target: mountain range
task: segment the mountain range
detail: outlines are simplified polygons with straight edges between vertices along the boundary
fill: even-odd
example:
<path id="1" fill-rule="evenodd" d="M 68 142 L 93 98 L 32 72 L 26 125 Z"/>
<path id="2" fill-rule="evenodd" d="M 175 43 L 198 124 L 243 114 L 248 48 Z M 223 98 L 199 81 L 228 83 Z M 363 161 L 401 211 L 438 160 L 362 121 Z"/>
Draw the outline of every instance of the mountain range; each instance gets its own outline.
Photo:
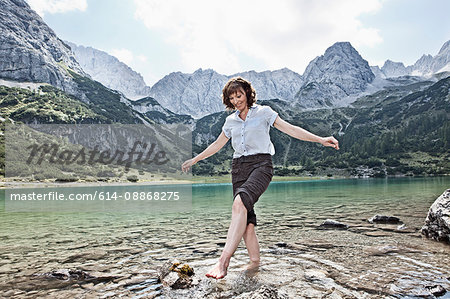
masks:
<path id="1" fill-rule="evenodd" d="M 394 77 L 410 75 L 417 76 L 430 76 L 436 73 L 446 72 L 450 72 L 450 41 L 446 41 L 436 56 L 424 55 L 416 61 L 414 65 L 409 66 L 405 67 L 403 63 L 399 62 L 394 62 L 390 60 L 386 61 L 379 71 L 381 76 L 386 78 L 389 77 Z"/>
<path id="2" fill-rule="evenodd" d="M 136 94 L 131 94 L 129 86 L 133 86 L 141 95 L 146 94 L 155 99 L 165 108 L 177 114 L 188 114 L 195 118 L 200 118 L 209 114 L 222 111 L 223 107 L 221 100 L 221 89 L 230 77 L 241 76 L 252 82 L 257 92 L 258 99 L 262 100 L 279 99 L 290 103 L 293 107 L 301 109 L 315 109 L 347 106 L 361 96 L 379 90 L 393 82 L 385 79 L 406 76 L 429 78 L 436 73 L 450 71 L 450 41 L 447 41 L 436 56 L 424 55 L 413 65 L 406 67 L 400 62 L 385 61 L 384 67 L 370 66 L 349 42 L 338 42 L 328 48 L 323 55 L 317 57 L 310 62 L 302 75 L 285 68 L 279 70 L 262 72 L 248 71 L 227 76 L 210 69 L 199 69 L 190 74 L 178 72 L 171 73 L 162 78 L 151 87 L 146 86 L 139 74 L 131 72 L 129 68 L 122 69 L 124 64 L 106 53 L 90 48 L 74 45 L 74 52 L 77 59 L 85 70 L 98 81 L 110 88 L 118 90 L 132 99 L 136 98 Z M 103 63 L 96 63 L 101 56 Z M 91 71 L 93 64 L 96 69 Z"/>

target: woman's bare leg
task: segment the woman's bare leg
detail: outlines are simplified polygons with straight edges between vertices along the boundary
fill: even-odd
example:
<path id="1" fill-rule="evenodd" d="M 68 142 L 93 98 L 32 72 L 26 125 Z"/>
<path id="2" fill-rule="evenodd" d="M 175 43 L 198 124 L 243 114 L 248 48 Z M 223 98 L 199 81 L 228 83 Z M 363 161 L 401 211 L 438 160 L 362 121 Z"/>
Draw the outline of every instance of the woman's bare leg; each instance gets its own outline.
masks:
<path id="1" fill-rule="evenodd" d="M 218 279 L 225 277 L 227 273 L 227 269 L 231 258 L 238 246 L 241 240 L 246 229 L 247 211 L 241 199 L 239 193 L 235 199 L 233 203 L 232 210 L 232 217 L 229 229 L 228 230 L 226 243 L 220 258 L 218 262 L 206 275 L 206 276 Z"/>
<path id="2" fill-rule="evenodd" d="M 259 267 L 260 261 L 260 251 L 259 242 L 256 235 L 255 227 L 253 223 L 249 223 L 251 224 L 248 224 L 245 232 L 243 236 L 248 252 L 250 260 L 250 263 L 247 268 L 250 269 L 254 269 L 258 267 Z"/>

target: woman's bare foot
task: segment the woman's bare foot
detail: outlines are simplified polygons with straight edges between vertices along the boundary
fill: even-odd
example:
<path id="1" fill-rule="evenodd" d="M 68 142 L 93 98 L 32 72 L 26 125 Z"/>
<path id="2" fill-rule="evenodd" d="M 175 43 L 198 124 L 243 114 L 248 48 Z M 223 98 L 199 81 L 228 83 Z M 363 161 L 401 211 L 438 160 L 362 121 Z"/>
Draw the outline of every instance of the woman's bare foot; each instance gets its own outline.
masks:
<path id="1" fill-rule="evenodd" d="M 251 261 L 247 264 L 246 269 L 247 270 L 253 270 L 257 271 L 258 270 L 260 265 L 260 261 Z"/>
<path id="2" fill-rule="evenodd" d="M 260 263 L 259 261 L 250 261 L 246 266 L 245 270 L 245 274 L 248 276 L 252 276 L 256 275 L 259 271 Z"/>
<path id="3" fill-rule="evenodd" d="M 208 277 L 219 279 L 224 278 L 227 274 L 227 269 L 228 265 L 220 261 L 205 275 Z"/>

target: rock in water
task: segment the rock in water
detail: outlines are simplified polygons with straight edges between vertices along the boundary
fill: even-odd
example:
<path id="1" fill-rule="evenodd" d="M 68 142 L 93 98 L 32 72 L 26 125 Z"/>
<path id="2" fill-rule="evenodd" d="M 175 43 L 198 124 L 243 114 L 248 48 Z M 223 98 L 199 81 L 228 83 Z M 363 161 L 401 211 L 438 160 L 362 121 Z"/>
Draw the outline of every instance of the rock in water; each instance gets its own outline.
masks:
<path id="1" fill-rule="evenodd" d="M 276 288 L 277 287 L 266 285 L 262 285 L 260 288 L 254 291 L 250 292 L 243 293 L 235 298 L 244 299 L 285 299 L 289 298 L 288 295 L 281 291 Z"/>
<path id="2" fill-rule="evenodd" d="M 113 275 L 106 275 L 102 274 L 98 275 L 97 274 L 93 275 L 84 271 L 75 269 L 58 269 L 50 272 L 33 274 L 33 277 L 38 279 L 40 278 L 44 278 L 48 281 L 46 282 L 39 280 L 39 284 L 41 285 L 45 284 L 47 288 L 58 288 L 58 286 L 69 285 L 76 283 L 85 283 L 90 282 L 94 284 L 104 282 L 108 282 L 113 280 L 119 278 L 119 276 Z M 28 284 L 32 285 L 37 282 L 29 281 L 28 280 Z M 59 280 L 62 283 L 58 283 Z"/>
<path id="3" fill-rule="evenodd" d="M 442 296 L 446 294 L 446 292 L 445 288 L 440 285 L 434 285 L 432 286 L 426 286 L 425 289 L 427 289 L 432 295 L 437 297 Z"/>
<path id="4" fill-rule="evenodd" d="M 58 269 L 51 272 L 45 273 L 41 275 L 49 279 L 70 280 L 75 280 L 79 281 L 84 280 L 91 280 L 95 278 L 95 277 L 83 271 L 79 270 L 62 269 Z"/>
<path id="5" fill-rule="evenodd" d="M 376 215 L 371 218 L 367 220 L 371 223 L 377 223 L 390 224 L 394 224 L 401 223 L 400 219 L 398 217 L 392 216 L 378 215 Z"/>
<path id="6" fill-rule="evenodd" d="M 348 227 L 349 226 L 345 224 L 334 220 L 328 219 L 326 219 L 320 226 L 320 228 L 325 228 L 342 229 L 347 229 Z"/>
<path id="7" fill-rule="evenodd" d="M 421 230 L 422 234 L 429 238 L 439 241 L 450 243 L 450 189 L 447 189 L 441 196 L 437 198 L 430 208 L 424 225 Z"/>
<path id="8" fill-rule="evenodd" d="M 158 277 L 160 282 L 165 286 L 170 287 L 174 289 L 181 289 L 188 288 L 194 285 L 192 276 L 194 275 L 194 270 L 190 266 L 186 264 L 180 267 L 181 263 L 177 261 L 173 262 L 168 262 L 161 266 Z"/>

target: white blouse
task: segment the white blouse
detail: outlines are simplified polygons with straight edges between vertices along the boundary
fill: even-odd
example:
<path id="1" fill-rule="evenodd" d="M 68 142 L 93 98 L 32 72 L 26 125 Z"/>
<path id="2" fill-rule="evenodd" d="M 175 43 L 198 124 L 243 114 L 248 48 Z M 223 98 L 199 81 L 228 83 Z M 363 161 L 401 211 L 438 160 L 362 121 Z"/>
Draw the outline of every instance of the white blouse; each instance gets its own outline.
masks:
<path id="1" fill-rule="evenodd" d="M 271 107 L 254 104 L 250 108 L 245 120 L 245 121 L 239 117 L 240 111 L 237 111 L 227 117 L 222 129 L 226 137 L 231 139 L 234 152 L 233 158 L 255 154 L 266 153 L 274 155 L 275 151 L 274 147 L 270 139 L 269 132 L 270 128 L 275 121 L 278 115 Z"/>

